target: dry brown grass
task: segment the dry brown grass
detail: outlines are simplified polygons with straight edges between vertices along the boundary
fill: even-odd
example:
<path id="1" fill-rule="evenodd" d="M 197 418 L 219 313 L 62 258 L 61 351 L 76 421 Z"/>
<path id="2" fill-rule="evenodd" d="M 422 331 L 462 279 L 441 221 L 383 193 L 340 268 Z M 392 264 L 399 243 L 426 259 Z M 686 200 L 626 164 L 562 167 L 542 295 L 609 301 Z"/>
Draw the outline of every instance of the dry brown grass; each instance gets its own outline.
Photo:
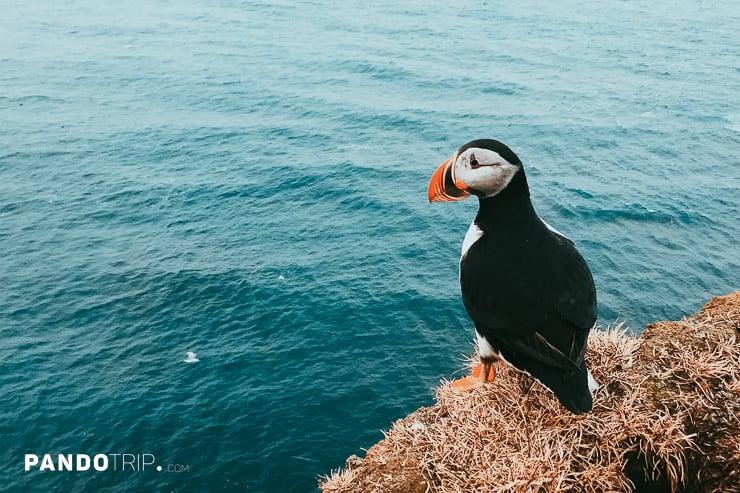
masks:
<path id="1" fill-rule="evenodd" d="M 648 326 L 640 339 L 614 328 L 594 332 L 589 340 L 588 365 L 600 385 L 592 412 L 578 416 L 568 413 L 549 392 L 536 383 L 530 390 L 518 372 L 499 363 L 496 382 L 461 395 L 450 390 L 447 380 L 436 390 L 437 404 L 419 410 L 393 424 L 383 440 L 367 451 L 365 459 L 350 458 L 345 468 L 319 480 L 324 493 L 372 492 L 395 493 L 456 492 L 596 492 L 639 491 L 648 485 L 655 491 L 740 491 L 740 445 L 738 423 L 740 412 L 740 349 L 736 343 L 740 313 L 740 292 L 710 301 L 700 313 L 678 322 L 662 322 Z"/>

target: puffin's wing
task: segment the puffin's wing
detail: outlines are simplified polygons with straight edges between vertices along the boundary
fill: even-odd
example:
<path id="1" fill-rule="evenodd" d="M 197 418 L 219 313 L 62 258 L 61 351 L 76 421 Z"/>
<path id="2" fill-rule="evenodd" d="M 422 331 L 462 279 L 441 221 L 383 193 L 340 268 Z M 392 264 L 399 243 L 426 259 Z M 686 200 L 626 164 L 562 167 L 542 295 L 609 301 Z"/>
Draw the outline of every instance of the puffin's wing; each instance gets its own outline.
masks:
<path id="1" fill-rule="evenodd" d="M 589 330 L 594 326 L 597 316 L 596 293 L 592 275 L 586 263 L 571 241 L 557 234 L 555 240 L 558 245 L 557 259 L 551 259 L 552 268 L 547 279 L 547 296 L 553 311 L 546 321 L 537 327 L 537 334 L 546 343 L 579 366 L 583 363 Z"/>
<path id="2" fill-rule="evenodd" d="M 597 317 L 596 292 L 592 275 L 588 266 L 571 241 L 565 237 L 555 234 L 555 240 L 559 245 L 558 261 L 554 261 L 554 274 L 549 278 L 550 282 L 549 291 L 557 313 L 564 319 L 578 328 L 587 332 L 594 326 Z"/>
<path id="3" fill-rule="evenodd" d="M 474 245 L 467 256 L 461 260 L 460 271 L 461 288 L 465 307 L 481 333 L 489 332 L 512 336 L 524 337 L 538 332 L 547 341 L 565 354 L 571 354 L 574 332 L 582 332 L 583 344 L 596 319 L 596 296 L 592 275 L 587 265 L 570 240 L 560 235 L 547 231 L 541 241 L 533 241 L 531 254 L 526 256 L 526 261 L 518 262 L 522 257 L 513 252 L 505 262 L 488 258 Z"/>
<path id="4" fill-rule="evenodd" d="M 578 371 L 582 361 L 578 361 L 569 354 L 564 353 L 561 349 L 552 344 L 538 331 L 523 337 L 511 337 L 499 334 L 495 335 L 496 342 L 507 359 L 512 359 L 511 363 L 518 367 L 532 372 L 535 377 L 541 378 L 543 371 L 536 371 L 537 367 L 546 368 L 548 372 L 557 369 L 563 372 L 569 372 Z"/>

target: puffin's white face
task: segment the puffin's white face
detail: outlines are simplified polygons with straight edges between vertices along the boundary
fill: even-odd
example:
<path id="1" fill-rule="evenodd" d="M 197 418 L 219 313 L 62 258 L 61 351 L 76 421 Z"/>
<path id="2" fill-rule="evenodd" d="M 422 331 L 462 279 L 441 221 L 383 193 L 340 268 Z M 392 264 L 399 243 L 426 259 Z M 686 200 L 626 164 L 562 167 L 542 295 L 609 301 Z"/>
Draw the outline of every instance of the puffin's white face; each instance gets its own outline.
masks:
<path id="1" fill-rule="evenodd" d="M 518 172 L 523 172 L 521 162 L 514 152 L 501 142 L 491 139 L 479 139 L 470 142 L 461 147 L 452 156 L 439 166 L 432 176 L 428 188 L 428 197 L 430 202 L 444 202 L 461 200 L 473 194 L 481 198 L 485 198 L 495 196 L 507 187 Z"/>
<path id="2" fill-rule="evenodd" d="M 481 197 L 490 197 L 495 195 L 506 188 L 519 169 L 519 165 L 509 162 L 495 151 L 481 148 L 469 148 L 457 155 L 453 155 L 452 176 L 454 182 L 458 188 L 474 192 Z"/>

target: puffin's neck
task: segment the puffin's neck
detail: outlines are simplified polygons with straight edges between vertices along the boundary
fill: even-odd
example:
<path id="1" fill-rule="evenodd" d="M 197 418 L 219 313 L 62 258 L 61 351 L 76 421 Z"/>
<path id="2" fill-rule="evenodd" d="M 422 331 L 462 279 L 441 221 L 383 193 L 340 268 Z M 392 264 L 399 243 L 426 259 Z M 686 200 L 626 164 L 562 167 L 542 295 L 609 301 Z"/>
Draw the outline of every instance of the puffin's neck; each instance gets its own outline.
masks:
<path id="1" fill-rule="evenodd" d="M 507 187 L 493 197 L 479 198 L 479 210 L 474 222 L 484 231 L 500 229 L 509 225 L 522 225 L 539 219 L 531 202 L 526 177 L 522 168 L 515 175 Z"/>

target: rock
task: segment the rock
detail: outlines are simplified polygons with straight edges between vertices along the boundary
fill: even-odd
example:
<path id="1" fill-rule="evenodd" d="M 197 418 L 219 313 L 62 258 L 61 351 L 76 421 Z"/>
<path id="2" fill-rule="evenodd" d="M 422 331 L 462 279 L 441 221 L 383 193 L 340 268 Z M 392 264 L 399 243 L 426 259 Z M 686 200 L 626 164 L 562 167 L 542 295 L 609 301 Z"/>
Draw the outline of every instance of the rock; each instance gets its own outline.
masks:
<path id="1" fill-rule="evenodd" d="M 650 324 L 639 339 L 615 329 L 595 331 L 589 339 L 588 363 L 601 388 L 597 391 L 592 412 L 577 417 L 564 410 L 550 393 L 537 384 L 526 395 L 521 392 L 516 371 L 499 364 L 496 382 L 462 395 L 449 391 L 449 381 L 437 388 L 437 403 L 394 423 L 386 438 L 368 450 L 365 458 L 351 457 L 343 469 L 321 480 L 320 486 L 325 493 L 363 492 L 410 493 L 460 491 L 515 492 L 594 491 L 663 492 L 717 492 L 740 491 L 740 348 L 736 342 L 740 327 L 740 291 L 727 296 L 714 298 L 698 313 L 679 321 Z"/>

